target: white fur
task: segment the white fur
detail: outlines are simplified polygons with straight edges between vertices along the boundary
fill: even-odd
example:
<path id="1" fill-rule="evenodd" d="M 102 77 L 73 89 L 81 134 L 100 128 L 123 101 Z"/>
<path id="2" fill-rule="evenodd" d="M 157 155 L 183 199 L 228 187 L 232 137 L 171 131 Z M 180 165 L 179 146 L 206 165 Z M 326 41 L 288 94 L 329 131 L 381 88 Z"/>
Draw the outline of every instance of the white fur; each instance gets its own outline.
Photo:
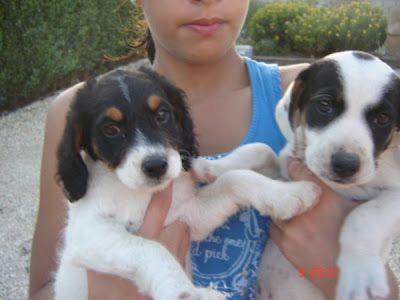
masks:
<path id="1" fill-rule="evenodd" d="M 178 152 L 171 148 L 149 144 L 143 136 L 139 143 L 128 152 L 125 159 L 113 173 L 102 162 L 85 159 L 90 175 L 89 188 L 83 199 L 69 205 L 68 223 L 65 234 L 65 246 L 62 252 L 59 269 L 56 276 L 55 293 L 57 300 L 73 300 L 87 299 L 87 290 L 86 269 L 119 276 L 132 280 L 142 293 L 152 296 L 156 300 L 189 299 L 209 300 L 224 299 L 223 295 L 209 288 L 197 288 L 192 284 L 190 279 L 173 256 L 161 244 L 132 234 L 140 227 L 153 193 L 164 188 L 173 181 L 173 201 L 165 225 L 169 224 L 176 220 L 181 220 L 189 225 L 192 239 L 199 240 L 205 238 L 212 230 L 223 224 L 225 220 L 242 206 L 254 206 L 262 213 L 285 219 L 305 210 L 314 204 L 320 193 L 319 189 L 315 184 L 298 182 L 278 184 L 273 180 L 250 170 L 233 170 L 246 168 L 263 169 L 269 166 L 276 168 L 277 159 L 268 146 L 261 144 L 247 145 L 218 162 L 201 159 L 194 160 L 193 167 L 198 174 L 205 176 L 212 169 L 213 176 L 220 175 L 212 184 L 199 188 L 187 172 L 181 172 L 181 162 Z M 159 182 L 147 178 L 141 171 L 141 161 L 156 154 L 164 156 L 168 161 L 168 172 Z M 223 170 L 231 170 L 219 175 L 216 166 Z"/>
<path id="2" fill-rule="evenodd" d="M 350 51 L 329 55 L 327 59 L 335 60 L 339 64 L 340 74 L 344 80 L 344 93 L 346 101 L 346 110 L 341 116 L 333 121 L 324 129 L 311 129 L 300 125 L 293 133 L 289 123 L 288 113 L 293 83 L 289 88 L 277 106 L 276 114 L 277 120 L 289 143 L 281 153 L 282 160 L 294 154 L 301 158 L 312 171 L 335 190 L 350 200 L 369 200 L 356 207 L 345 219 L 340 236 L 340 253 L 337 263 L 339 275 L 336 293 L 336 300 L 371 299 L 375 297 L 386 297 L 389 293 L 385 266 L 393 238 L 400 233 L 400 141 L 398 132 L 394 137 L 389 148 L 381 155 L 377 167 L 373 157 L 373 142 L 363 115 L 367 106 L 373 106 L 381 97 L 384 88 L 393 72 L 388 66 L 377 59 L 371 60 L 356 60 Z M 299 277 L 299 273 L 286 259 L 271 240 L 263 254 L 260 272 L 259 282 L 262 293 L 258 296 L 257 300 L 278 299 L 284 300 L 307 299 L 325 299 L 324 295 L 306 279 Z M 329 158 L 339 148 L 359 155 L 361 159 L 361 169 L 350 184 L 340 185 L 330 181 Z M 326 268 L 335 266 L 313 266 L 317 268 Z M 283 163 L 283 170 L 286 170 L 286 163 Z"/>

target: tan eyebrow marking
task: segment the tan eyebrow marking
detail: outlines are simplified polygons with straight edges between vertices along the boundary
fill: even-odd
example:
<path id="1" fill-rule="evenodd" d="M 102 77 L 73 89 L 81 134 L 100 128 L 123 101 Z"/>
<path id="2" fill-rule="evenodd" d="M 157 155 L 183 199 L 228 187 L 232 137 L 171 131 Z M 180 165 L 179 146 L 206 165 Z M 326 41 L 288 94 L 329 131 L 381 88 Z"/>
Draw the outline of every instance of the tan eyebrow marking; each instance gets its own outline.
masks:
<path id="1" fill-rule="evenodd" d="M 111 119 L 117 122 L 121 121 L 123 118 L 123 113 L 119 109 L 115 107 L 111 107 L 111 108 L 107 110 L 106 115 Z"/>
<path id="2" fill-rule="evenodd" d="M 161 102 L 161 99 L 157 96 L 153 95 L 149 97 L 147 101 L 149 107 L 152 111 L 156 111 L 159 107 Z"/>

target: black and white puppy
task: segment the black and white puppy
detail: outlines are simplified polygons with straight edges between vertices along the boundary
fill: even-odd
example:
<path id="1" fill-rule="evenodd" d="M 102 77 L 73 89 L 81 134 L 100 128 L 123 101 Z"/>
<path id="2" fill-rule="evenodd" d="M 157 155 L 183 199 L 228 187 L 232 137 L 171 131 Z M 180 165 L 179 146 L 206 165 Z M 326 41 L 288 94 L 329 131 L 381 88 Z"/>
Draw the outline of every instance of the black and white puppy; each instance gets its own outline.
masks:
<path id="1" fill-rule="evenodd" d="M 223 295 L 213 289 L 195 287 L 175 258 L 160 243 L 145 239 L 134 234 L 141 224 L 153 193 L 163 189 L 173 182 L 173 199 L 166 222 L 166 226 L 178 219 L 188 224 L 193 239 L 199 240 L 204 238 L 242 206 L 254 206 L 262 213 L 281 218 L 288 218 L 311 207 L 319 196 L 319 187 L 310 183 L 278 184 L 274 181 L 251 170 L 235 170 L 224 173 L 211 184 L 200 188 L 188 172 L 192 157 L 198 155 L 193 127 L 183 92 L 156 73 L 147 68 L 134 73 L 118 71 L 110 74 L 99 80 L 90 81 L 79 91 L 71 105 L 63 137 L 58 150 L 58 177 L 70 202 L 64 243 L 55 280 L 55 299 L 87 299 L 86 269 L 119 276 L 132 280 L 141 292 L 159 300 L 191 299 L 204 300 L 224 299 Z M 275 156 L 267 145 L 254 144 L 243 147 L 216 163 L 212 164 L 213 169 L 221 167 L 228 169 L 264 169 L 275 162 Z M 195 171 L 204 177 L 210 169 L 207 159 L 194 159 Z M 283 188 L 287 197 L 281 201 Z"/>
<path id="2" fill-rule="evenodd" d="M 389 66 L 377 58 L 367 53 L 347 51 L 332 54 L 318 61 L 299 74 L 279 103 L 276 112 L 276 118 L 288 142 L 280 157 L 294 156 L 300 159 L 323 181 L 346 198 L 360 203 L 345 219 L 340 235 L 340 254 L 337 262 L 339 279 L 337 284 L 336 299 L 340 300 L 361 299 L 370 299 L 387 296 L 389 292 L 385 266 L 393 239 L 400 231 L 400 79 Z M 260 293 L 257 299 L 324 299 L 322 293 L 301 276 L 306 272 L 311 276 L 324 277 L 336 276 L 335 266 L 315 266 L 310 270 L 301 269 L 301 273 L 295 270 L 279 251 L 275 244 L 269 242 L 263 256 L 260 278 Z"/>

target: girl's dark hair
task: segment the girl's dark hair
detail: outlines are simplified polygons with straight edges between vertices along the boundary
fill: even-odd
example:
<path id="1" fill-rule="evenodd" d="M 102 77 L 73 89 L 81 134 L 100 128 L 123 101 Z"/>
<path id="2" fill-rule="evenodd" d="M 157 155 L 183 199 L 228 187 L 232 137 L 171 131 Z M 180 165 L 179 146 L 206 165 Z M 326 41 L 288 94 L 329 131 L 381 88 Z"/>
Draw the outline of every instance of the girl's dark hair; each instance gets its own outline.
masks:
<path id="1" fill-rule="evenodd" d="M 155 47 L 153 39 L 151 33 L 149 29 L 147 29 L 145 36 L 143 39 L 143 44 L 145 44 L 147 55 L 151 63 L 152 64 L 153 64 L 155 56 Z"/>
<path id="2" fill-rule="evenodd" d="M 105 55 L 106 59 L 113 61 L 126 61 L 139 58 L 145 56 L 146 54 L 152 65 L 155 57 L 155 48 L 151 33 L 148 27 L 141 7 L 134 5 L 130 11 L 130 23 L 127 27 L 122 27 L 122 33 L 126 35 L 125 42 L 129 49 L 127 53 L 125 54 L 114 57 L 113 56 Z M 135 32 L 133 39 L 131 33 Z M 123 3 L 129 2 L 128 0 Z"/>
<path id="3" fill-rule="evenodd" d="M 105 58 L 112 61 L 126 61 L 140 57 L 144 56 L 143 50 L 145 49 L 148 58 L 153 65 L 155 54 L 155 48 L 151 33 L 148 28 L 142 38 L 138 41 L 129 41 L 125 40 L 126 44 L 130 49 L 127 54 L 121 55 L 116 57 L 105 55 Z"/>

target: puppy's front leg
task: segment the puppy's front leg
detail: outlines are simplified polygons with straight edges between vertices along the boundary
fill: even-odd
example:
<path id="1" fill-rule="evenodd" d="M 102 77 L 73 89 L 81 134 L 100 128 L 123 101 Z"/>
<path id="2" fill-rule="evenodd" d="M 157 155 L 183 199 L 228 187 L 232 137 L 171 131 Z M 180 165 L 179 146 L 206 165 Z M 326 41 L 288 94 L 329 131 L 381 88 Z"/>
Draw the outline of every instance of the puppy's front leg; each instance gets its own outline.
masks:
<path id="1" fill-rule="evenodd" d="M 91 269 L 103 273 L 112 274 L 132 280 L 142 293 L 152 296 L 156 300 L 200 299 L 204 300 L 208 299 L 221 300 L 225 298 L 212 289 L 197 288 L 193 285 L 176 259 L 159 243 L 128 233 L 122 224 L 117 224 L 114 219 L 97 215 L 76 220 L 72 234 L 68 236 L 67 245 L 71 248 L 69 249 L 71 263 L 87 269 Z"/>
<path id="2" fill-rule="evenodd" d="M 341 251 L 338 259 L 339 275 L 339 281 L 337 287 L 336 299 L 345 300 L 357 298 L 360 299 L 385 298 L 389 293 L 385 264 L 387 260 L 393 238 L 400 232 L 400 219 L 399 215 L 400 209 L 400 190 L 393 191 L 388 190 L 381 193 L 379 197 L 362 204 L 354 209 L 345 220 L 340 237 L 340 241 Z"/>
<path id="3" fill-rule="evenodd" d="M 261 214 L 268 215 L 281 219 L 286 219 L 291 217 L 306 210 L 315 204 L 320 194 L 320 188 L 312 182 L 284 182 L 272 179 L 250 170 L 234 170 L 225 173 L 216 179 L 216 181 L 204 187 L 198 188 L 194 199 L 186 204 L 185 212 L 182 217 L 189 225 L 192 231 L 192 237 L 195 239 L 203 239 L 214 229 L 224 223 L 228 217 L 238 211 L 239 207 L 244 206 L 252 206 L 259 210 Z"/>
<path id="4" fill-rule="evenodd" d="M 233 152 L 222 158 L 214 160 L 210 160 L 203 158 L 197 158 L 192 160 L 192 169 L 199 175 L 203 177 L 217 177 L 226 172 L 231 170 L 244 169 L 248 169 L 256 171 L 271 178 L 278 178 L 280 174 L 279 167 L 280 169 L 278 157 L 272 149 L 268 145 L 261 143 L 251 143 L 239 147 L 233 151 Z"/>

